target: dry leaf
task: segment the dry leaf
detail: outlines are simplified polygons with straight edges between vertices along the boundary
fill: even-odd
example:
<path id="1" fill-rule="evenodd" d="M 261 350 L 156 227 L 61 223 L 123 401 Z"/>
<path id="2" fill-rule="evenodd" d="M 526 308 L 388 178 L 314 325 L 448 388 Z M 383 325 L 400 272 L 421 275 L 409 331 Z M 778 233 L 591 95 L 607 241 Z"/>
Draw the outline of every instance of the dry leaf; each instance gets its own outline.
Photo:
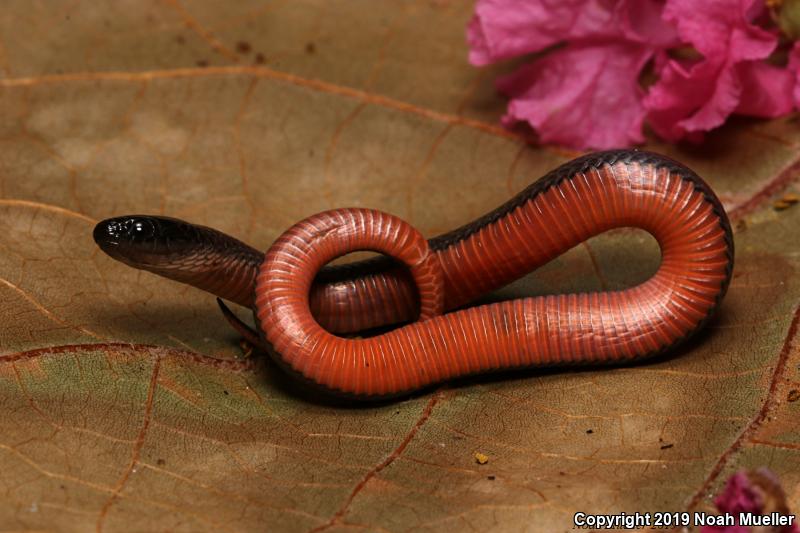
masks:
<path id="1" fill-rule="evenodd" d="M 273 364 L 242 359 L 237 337 L 220 314 L 212 296 L 117 264 L 95 248 L 90 231 L 99 218 L 128 213 L 163 213 L 219 228 L 262 248 L 295 221 L 322 209 L 364 205 L 396 213 L 432 236 L 484 214 L 572 155 L 533 146 L 496 125 L 504 105 L 490 82 L 507 65 L 481 71 L 467 65 L 464 31 L 471 7 L 459 2 L 160 2 L 6 2 L 0 15 L 0 299 L 0 525 L 4 530 L 113 531 L 198 531 L 493 530 L 568 531 L 576 510 L 593 513 L 705 510 L 729 474 L 742 467 L 768 466 L 782 478 L 790 509 L 800 509 L 800 422 L 796 404 L 780 401 L 800 386 L 798 208 L 775 215 L 770 203 L 798 178 L 800 133 L 796 120 L 738 121 L 714 133 L 699 147 L 647 145 L 693 166 L 720 194 L 735 223 L 747 214 L 747 231 L 737 233 L 735 276 L 720 314 L 698 338 L 667 358 L 632 367 L 530 371 L 466 381 L 393 403 L 355 408 L 325 401 L 295 385 Z M 497 294 L 495 298 L 624 287 L 647 278 L 659 261 L 657 246 L 642 232 L 617 231 L 592 240 Z M 473 459 L 475 449 L 492 450 L 492 477 Z"/>

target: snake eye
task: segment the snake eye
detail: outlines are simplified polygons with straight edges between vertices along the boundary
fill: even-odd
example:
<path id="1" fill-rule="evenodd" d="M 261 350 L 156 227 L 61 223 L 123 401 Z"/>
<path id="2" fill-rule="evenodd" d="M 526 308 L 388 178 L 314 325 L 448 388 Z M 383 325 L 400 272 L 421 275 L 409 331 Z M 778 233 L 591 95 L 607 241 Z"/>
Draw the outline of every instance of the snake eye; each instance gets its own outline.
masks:
<path id="1" fill-rule="evenodd" d="M 143 241 L 152 239 L 156 234 L 156 228 L 153 222 L 148 219 L 132 219 L 128 221 L 127 228 L 127 233 L 129 237 L 135 241 Z"/>

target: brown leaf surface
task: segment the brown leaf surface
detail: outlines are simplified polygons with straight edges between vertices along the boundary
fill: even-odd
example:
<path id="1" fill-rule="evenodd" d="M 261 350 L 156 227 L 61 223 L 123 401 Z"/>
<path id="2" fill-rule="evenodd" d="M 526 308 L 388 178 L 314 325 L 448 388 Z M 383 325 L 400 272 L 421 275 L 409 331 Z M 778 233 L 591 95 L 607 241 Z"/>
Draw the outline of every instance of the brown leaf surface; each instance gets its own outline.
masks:
<path id="1" fill-rule="evenodd" d="M 769 466 L 781 476 L 792 508 L 800 509 L 800 403 L 786 400 L 800 385 L 799 205 L 776 212 L 771 205 L 781 194 L 798 190 L 800 132 L 796 117 L 770 122 L 737 120 L 697 147 L 647 146 L 687 162 L 720 193 L 737 224 L 735 277 L 720 316 L 697 341 L 671 357 L 630 368 L 529 372 L 453 385 L 399 403 L 358 408 L 322 403 L 293 386 L 275 366 L 241 360 L 236 336 L 224 322 L 211 296 L 120 265 L 98 252 L 89 234 L 96 219 L 131 212 L 164 213 L 220 228 L 263 248 L 299 218 L 327 208 L 355 205 L 384 209 L 408 219 L 428 235 L 446 231 L 493 208 L 551 168 L 575 155 L 530 145 L 496 125 L 504 103 L 493 94 L 492 78 L 509 65 L 481 71 L 466 65 L 463 28 L 471 12 L 464 3 L 442 1 L 391 2 L 302 0 L 261 2 L 5 2 L 0 13 L 0 395 L 0 531 L 322 531 L 491 530 L 568 531 L 574 512 L 711 510 L 710 496 L 730 473 L 743 466 Z M 638 232 L 615 232 L 592 240 L 495 296 L 501 297 L 621 287 L 645 279 L 659 261 L 652 239 Z"/>

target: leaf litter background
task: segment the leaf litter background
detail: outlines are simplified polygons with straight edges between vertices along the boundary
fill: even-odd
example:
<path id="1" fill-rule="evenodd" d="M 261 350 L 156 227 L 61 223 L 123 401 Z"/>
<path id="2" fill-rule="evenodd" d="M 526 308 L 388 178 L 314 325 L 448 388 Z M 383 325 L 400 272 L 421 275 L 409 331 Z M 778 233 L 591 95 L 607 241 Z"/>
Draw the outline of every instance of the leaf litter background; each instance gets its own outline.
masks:
<path id="1" fill-rule="evenodd" d="M 710 497 L 737 468 L 767 465 L 781 476 L 792 509 L 800 508 L 800 402 L 788 401 L 800 386 L 798 328 L 800 207 L 775 211 L 774 199 L 798 188 L 800 133 L 797 117 L 770 122 L 738 121 L 713 134 L 699 147 L 647 146 L 689 163 L 718 190 L 736 225 L 737 264 L 731 288 L 719 317 L 698 340 L 671 357 L 628 368 L 525 372 L 445 386 L 394 404 L 355 408 L 323 402 L 292 385 L 270 363 L 243 359 L 238 341 L 207 294 L 119 265 L 96 250 L 90 234 L 97 219 L 132 212 L 163 213 L 218 227 L 262 248 L 296 220 L 320 210 L 355 204 L 398 213 L 430 236 L 451 229 L 493 208 L 551 168 L 577 155 L 533 144 L 496 126 L 504 104 L 494 93 L 491 80 L 510 65 L 480 71 L 467 65 L 463 31 L 471 5 L 448 1 L 96 2 L 19 1 L 4 2 L 0 14 L 0 439 L 0 531 L 245 531 L 570 530 L 573 512 L 712 510 Z M 502 297 L 623 287 L 646 278 L 658 263 L 657 247 L 641 232 L 619 231 L 592 240 L 495 296 Z M 489 456 L 488 464 L 476 464 L 475 452 Z"/>

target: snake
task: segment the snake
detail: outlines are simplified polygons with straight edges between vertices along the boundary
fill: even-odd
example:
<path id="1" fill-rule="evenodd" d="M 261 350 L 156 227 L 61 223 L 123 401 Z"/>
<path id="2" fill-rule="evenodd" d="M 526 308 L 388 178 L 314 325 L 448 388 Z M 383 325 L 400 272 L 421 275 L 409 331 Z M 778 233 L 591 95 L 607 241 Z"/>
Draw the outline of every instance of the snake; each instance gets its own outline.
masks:
<path id="1" fill-rule="evenodd" d="M 94 229 L 93 238 L 107 255 L 132 267 L 204 289 L 220 298 L 253 309 L 257 332 L 242 323 L 219 301 L 228 320 L 247 338 L 265 347 L 282 368 L 327 392 L 362 399 L 394 397 L 464 376 L 518 368 L 629 363 L 670 351 L 701 329 L 717 311 L 731 281 L 735 248 L 730 224 L 721 202 L 703 179 L 684 165 L 664 155 L 638 150 L 614 150 L 587 154 L 554 169 L 495 210 L 462 227 L 428 240 L 415 228 L 395 215 L 363 207 L 335 209 L 312 215 L 291 227 L 264 253 L 218 230 L 165 216 L 131 215 L 101 220 Z M 521 277 L 595 235 L 619 227 L 639 228 L 651 234 L 660 246 L 661 260 L 657 271 L 646 281 L 625 289 L 527 297 L 474 306 L 468 303 Z M 332 260 L 360 249 L 383 255 L 343 265 L 328 265 Z M 347 335 L 388 325 L 398 325 L 370 336 Z"/>

